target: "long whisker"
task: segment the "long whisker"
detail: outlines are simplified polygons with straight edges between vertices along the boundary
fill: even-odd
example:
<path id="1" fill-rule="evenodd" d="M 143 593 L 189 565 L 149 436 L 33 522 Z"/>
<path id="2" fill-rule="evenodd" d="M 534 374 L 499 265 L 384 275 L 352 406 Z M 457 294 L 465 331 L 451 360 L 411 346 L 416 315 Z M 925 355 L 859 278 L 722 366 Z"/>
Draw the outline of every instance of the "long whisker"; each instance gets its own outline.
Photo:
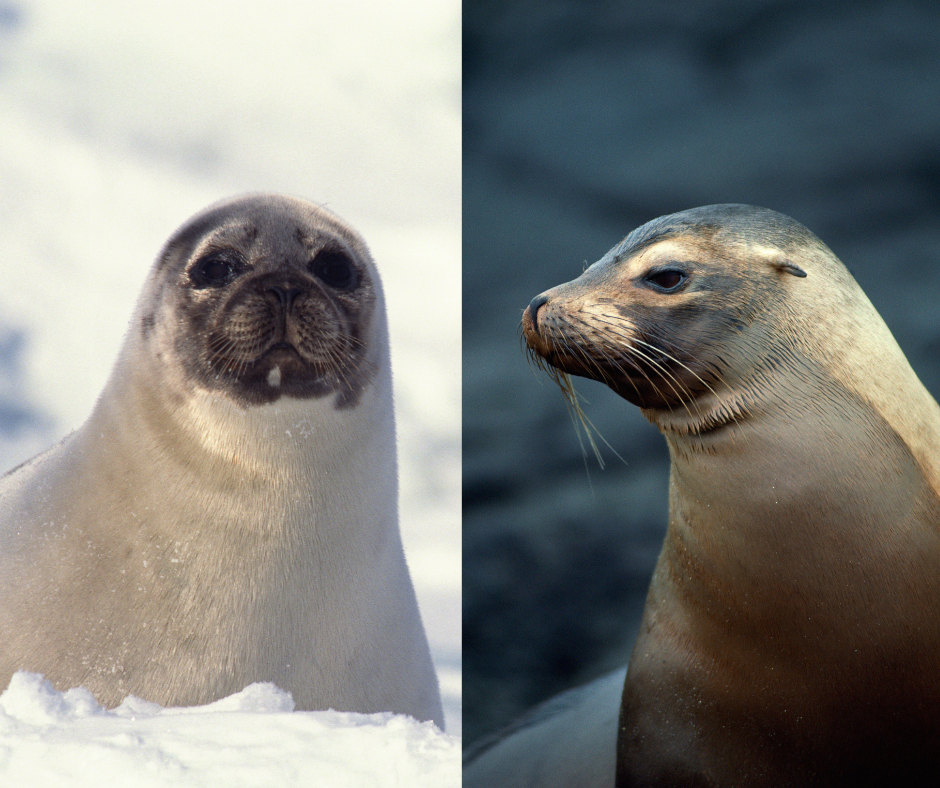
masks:
<path id="1" fill-rule="evenodd" d="M 628 361 L 635 370 L 641 373 L 653 389 L 662 395 L 662 391 L 646 372 L 630 355 L 636 356 L 642 359 L 657 370 L 662 378 L 666 382 L 691 418 L 692 414 L 687 404 L 690 392 L 662 363 L 641 348 L 627 344 L 628 350 L 622 349 L 619 345 L 615 347 L 618 359 Z M 598 352 L 604 352 L 617 369 L 623 370 L 621 366 L 617 363 L 600 343 L 594 342 L 594 349 Z M 631 342 L 634 338 L 622 331 L 611 330 L 607 333 Z M 613 326 L 609 321 L 601 321 L 608 325 Z M 586 337 L 579 331 L 578 333 L 587 341 Z"/>
<path id="2" fill-rule="evenodd" d="M 691 396 L 691 392 L 687 385 L 683 384 L 676 376 L 649 352 L 644 352 L 639 348 L 644 347 L 681 367 L 702 383 L 704 387 L 717 397 L 717 394 L 710 384 L 695 371 L 671 353 L 658 346 L 645 341 L 622 330 L 614 315 L 598 315 L 598 321 L 611 327 L 610 332 L 626 341 L 631 347 L 631 351 L 635 353 L 656 368 L 664 379 L 673 381 L 683 389 L 684 398 L 670 382 L 670 386 L 683 404 L 687 412 L 692 416 L 687 404 L 690 400 L 699 416 L 703 415 L 697 402 Z"/>
<path id="3" fill-rule="evenodd" d="M 683 362 L 672 353 L 668 352 L 658 345 L 654 345 L 635 336 L 628 334 L 621 329 L 615 318 L 610 315 L 602 314 L 598 316 L 599 321 L 612 327 L 614 334 L 632 343 L 643 346 L 661 354 L 691 374 L 706 388 L 714 395 L 718 395 L 706 380 L 693 369 Z M 664 337 L 657 337 L 657 341 L 661 341 L 663 345 L 668 345 L 677 350 L 678 346 L 670 342 Z M 654 360 L 646 356 L 652 364 Z"/>
<path id="4" fill-rule="evenodd" d="M 708 381 L 674 356 L 642 340 L 635 340 L 666 355 L 676 363 L 681 366 L 701 382 L 704 387 L 715 396 L 716 400 L 719 400 L 718 394 Z M 710 363 L 714 380 L 722 381 L 723 377 L 723 373 L 716 365 Z M 730 415 L 733 422 L 739 423 L 739 414 L 736 409 L 732 408 L 725 411 Z M 705 415 L 702 411 L 697 401 L 693 398 L 693 402 L 700 417 L 704 419 Z M 677 347 L 674 343 L 670 343 L 665 337 L 657 336 L 657 341 L 661 341 L 665 344 L 673 347 Z"/>
<path id="5" fill-rule="evenodd" d="M 692 375 L 711 393 L 717 397 L 717 393 L 705 379 L 694 370 L 671 353 L 667 354 L 663 349 L 646 342 L 637 338 L 634 341 L 641 343 L 651 348 L 658 350 L 666 355 L 675 363 L 687 371 Z M 668 341 L 665 337 L 657 337 L 658 341 L 662 342 L 663 345 L 667 345 L 674 349 L 678 349 L 677 345 Z"/>
<path id="6" fill-rule="evenodd" d="M 597 433 L 598 437 L 612 450 L 617 457 L 623 460 L 604 438 L 586 415 L 580 405 L 579 396 L 574 387 L 573 382 L 568 374 L 553 366 L 529 347 L 525 345 L 526 354 L 528 361 L 540 370 L 545 371 L 558 386 L 562 393 L 570 417 L 584 457 L 587 455 L 578 426 L 579 422 L 601 469 L 605 468 L 605 463 L 592 433 Z M 567 353 L 575 350 L 579 351 L 585 359 L 593 363 L 584 353 L 582 349 L 571 345 L 565 340 L 564 349 Z"/>
<path id="7" fill-rule="evenodd" d="M 575 432 L 581 447 L 582 454 L 586 457 L 586 451 L 582 440 L 581 433 L 577 428 L 579 422 L 584 433 L 601 469 L 605 468 L 605 463 L 592 434 L 592 430 L 600 434 L 581 408 L 578 394 L 574 388 L 572 379 L 568 374 L 555 368 L 551 368 L 549 374 L 562 391 L 568 413 L 575 427 Z"/>
<path id="8" fill-rule="evenodd" d="M 694 418 L 689 406 L 689 401 L 700 412 L 698 406 L 691 397 L 691 392 L 663 363 L 642 347 L 644 345 L 656 350 L 656 348 L 623 332 L 612 331 L 613 334 L 633 343 L 629 347 L 629 351 L 620 351 L 625 356 L 632 354 L 645 361 L 656 370 L 672 391 L 676 398 L 680 402 L 690 418 Z M 636 367 L 656 391 L 662 395 L 662 390 L 649 376 L 641 366 L 633 362 Z"/>

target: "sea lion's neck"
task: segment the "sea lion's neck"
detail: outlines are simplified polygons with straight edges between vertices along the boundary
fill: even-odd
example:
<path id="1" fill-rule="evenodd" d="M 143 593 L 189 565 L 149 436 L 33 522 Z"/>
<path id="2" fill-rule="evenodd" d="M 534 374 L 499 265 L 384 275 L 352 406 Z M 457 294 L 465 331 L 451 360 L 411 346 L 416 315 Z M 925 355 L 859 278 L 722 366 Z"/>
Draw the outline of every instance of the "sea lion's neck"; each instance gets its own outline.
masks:
<path id="1" fill-rule="evenodd" d="M 671 458 L 668 530 L 652 581 L 626 684 L 622 722 L 637 738 L 622 740 L 620 755 L 643 763 L 642 735 L 658 736 L 663 713 L 684 741 L 700 744 L 703 769 L 711 747 L 724 758 L 726 739 L 714 730 L 736 731 L 740 771 L 785 775 L 797 765 L 809 771 L 834 764 L 866 762 L 866 748 L 885 747 L 884 754 L 909 746 L 923 758 L 938 734 L 932 661 L 940 645 L 936 607 L 926 601 L 940 598 L 936 559 L 940 537 L 940 506 L 932 466 L 922 459 L 940 421 L 928 416 L 936 406 L 904 361 L 893 368 L 898 403 L 918 402 L 926 437 L 909 431 L 913 421 L 883 399 L 877 386 L 867 398 L 849 373 L 831 374 L 834 365 L 810 363 L 782 367 L 764 381 L 765 397 L 749 403 L 748 413 L 718 430 L 699 434 L 664 430 Z M 814 750 L 816 741 L 826 743 L 822 754 Z M 786 784 L 772 775 L 765 784 Z M 896 738 L 885 746 L 885 731 Z"/>
<path id="2" fill-rule="evenodd" d="M 674 406 L 642 409 L 644 416 L 663 433 L 672 452 L 679 456 L 718 452 L 726 441 L 734 442 L 736 435 L 746 434 L 752 423 L 788 406 L 773 394 L 785 387 L 781 356 L 788 356 L 786 363 L 791 369 L 794 365 L 793 353 L 788 349 L 777 349 L 771 354 L 752 362 L 747 376 L 736 375 L 718 378 L 697 396 Z"/>
<path id="3" fill-rule="evenodd" d="M 852 279 L 844 285 L 852 299 L 851 312 L 861 317 L 851 331 L 828 322 L 832 315 L 816 316 L 810 324 L 802 314 L 774 318 L 791 328 L 773 337 L 773 326 L 756 328 L 746 345 L 747 358 L 735 358 L 742 348 L 733 346 L 721 350 L 731 377 L 720 377 L 698 396 L 676 407 L 644 410 L 644 415 L 664 434 L 674 456 L 720 453 L 727 442 L 750 439 L 754 431 L 769 436 L 797 420 L 803 426 L 794 428 L 809 437 L 808 415 L 830 412 L 826 422 L 839 423 L 847 402 L 858 403 L 858 419 L 883 425 L 904 443 L 933 488 L 940 492 L 940 407 L 918 378 L 886 325 Z M 860 446 L 842 441 L 845 453 L 859 452 Z"/>
<path id="4" fill-rule="evenodd" d="M 925 508 L 934 510 L 940 527 L 940 506 L 931 467 L 922 461 L 923 443 L 936 437 L 900 433 L 895 411 L 885 413 L 823 367 L 809 362 L 799 365 L 789 364 L 761 374 L 762 397 L 748 396 L 749 386 L 736 387 L 744 396 L 733 401 L 737 413 L 719 428 L 700 432 L 663 429 L 671 455 L 670 520 L 660 571 L 668 571 L 685 603 L 699 607 L 698 619 L 735 620 L 734 633 L 746 633 L 751 619 L 756 637 L 765 637 L 769 622 L 794 639 L 805 625 L 816 632 L 821 620 L 830 620 L 834 632 L 852 621 L 851 610 L 890 605 L 898 599 L 892 572 L 884 568 L 902 554 L 918 560 Z M 923 390 L 912 371 L 907 379 L 899 373 L 894 379 L 906 382 L 911 391 L 897 393 L 906 402 Z"/>

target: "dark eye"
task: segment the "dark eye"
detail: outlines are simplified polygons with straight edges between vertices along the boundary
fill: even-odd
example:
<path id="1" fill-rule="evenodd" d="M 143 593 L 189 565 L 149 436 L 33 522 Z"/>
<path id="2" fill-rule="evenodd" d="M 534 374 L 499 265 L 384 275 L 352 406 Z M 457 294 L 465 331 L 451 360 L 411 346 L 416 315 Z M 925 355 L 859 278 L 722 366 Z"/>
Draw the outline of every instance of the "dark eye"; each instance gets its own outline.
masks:
<path id="1" fill-rule="evenodd" d="M 656 289 L 666 292 L 674 292 L 687 280 L 688 276 L 685 272 L 677 269 L 665 269 L 649 273 L 645 278 L 646 281 L 654 285 Z"/>
<path id="2" fill-rule="evenodd" d="M 196 284 L 201 287 L 222 287 L 234 278 L 237 271 L 236 264 L 224 256 L 212 255 L 198 262 L 191 271 L 191 277 Z"/>
<path id="3" fill-rule="evenodd" d="M 326 284 L 334 289 L 343 290 L 352 290 L 358 283 L 358 274 L 352 263 L 346 255 L 340 252 L 331 250 L 321 250 L 315 257 L 311 265 L 312 272 Z"/>

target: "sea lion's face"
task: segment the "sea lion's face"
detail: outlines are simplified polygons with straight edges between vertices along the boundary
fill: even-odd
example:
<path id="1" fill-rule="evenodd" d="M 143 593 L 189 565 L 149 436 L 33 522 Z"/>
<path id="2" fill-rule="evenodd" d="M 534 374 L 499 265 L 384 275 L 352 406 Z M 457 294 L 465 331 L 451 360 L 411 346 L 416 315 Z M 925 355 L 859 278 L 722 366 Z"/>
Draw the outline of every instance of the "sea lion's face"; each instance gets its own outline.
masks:
<path id="1" fill-rule="evenodd" d="M 576 279 L 552 289 L 535 298 L 523 314 L 522 328 L 529 351 L 563 372 L 600 380 L 633 404 L 646 408 L 676 408 L 729 380 L 745 353 L 739 352 L 760 311 L 758 305 L 767 302 L 764 291 L 774 286 L 767 267 L 750 258 L 763 256 L 755 250 L 719 244 L 709 237 L 691 235 L 666 237 L 634 252 L 618 246 Z"/>
<path id="2" fill-rule="evenodd" d="M 281 397 L 308 398 L 336 394 L 337 408 L 353 405 L 375 370 L 368 351 L 377 285 L 373 268 L 362 240 L 332 216 L 312 205 L 276 197 L 256 197 L 239 199 L 195 217 L 169 241 L 157 264 L 153 279 L 159 308 L 143 316 L 141 328 L 146 341 L 157 342 L 174 356 L 198 387 L 226 396 L 245 407 L 273 402 Z"/>

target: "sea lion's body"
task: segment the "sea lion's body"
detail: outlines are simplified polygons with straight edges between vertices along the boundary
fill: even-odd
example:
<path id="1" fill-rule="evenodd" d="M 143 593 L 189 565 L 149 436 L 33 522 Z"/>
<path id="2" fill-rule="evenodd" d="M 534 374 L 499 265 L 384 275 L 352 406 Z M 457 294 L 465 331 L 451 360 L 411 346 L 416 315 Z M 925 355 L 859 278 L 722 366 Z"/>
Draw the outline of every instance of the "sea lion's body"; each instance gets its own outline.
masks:
<path id="1" fill-rule="evenodd" d="M 887 328 L 847 270 L 814 235 L 786 216 L 747 206 L 708 206 L 655 220 L 634 232 L 583 275 L 534 299 L 522 320 L 527 344 L 539 357 L 564 372 L 597 378 L 638 406 L 667 439 L 671 460 L 669 525 L 624 686 L 618 745 L 617 786 L 747 786 L 913 784 L 940 769 L 940 408 L 914 374 Z"/>
<path id="2" fill-rule="evenodd" d="M 191 220 L 171 238 L 153 269 L 114 371 L 89 420 L 61 443 L 0 479 L 0 682 L 18 668 L 42 672 L 60 689 L 84 684 L 109 706 L 131 693 L 166 706 L 204 704 L 258 681 L 272 681 L 292 693 L 298 708 L 398 712 L 443 723 L 436 682 L 398 531 L 396 453 L 387 332 L 378 277 L 363 241 L 336 217 L 302 201 L 263 195 L 217 205 Z"/>

